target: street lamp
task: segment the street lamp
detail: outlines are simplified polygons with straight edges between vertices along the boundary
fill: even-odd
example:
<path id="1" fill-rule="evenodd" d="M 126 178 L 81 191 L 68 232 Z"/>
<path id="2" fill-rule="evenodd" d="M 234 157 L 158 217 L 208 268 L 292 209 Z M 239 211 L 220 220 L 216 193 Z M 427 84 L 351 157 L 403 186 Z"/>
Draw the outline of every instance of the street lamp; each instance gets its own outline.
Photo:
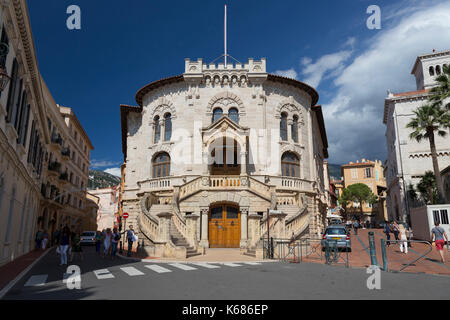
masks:
<path id="1" fill-rule="evenodd" d="M 4 43 L 0 43 L 0 92 L 2 92 L 6 87 L 10 79 L 6 69 L 6 58 L 8 54 L 9 50 L 9 49 L 8 45 Z"/>

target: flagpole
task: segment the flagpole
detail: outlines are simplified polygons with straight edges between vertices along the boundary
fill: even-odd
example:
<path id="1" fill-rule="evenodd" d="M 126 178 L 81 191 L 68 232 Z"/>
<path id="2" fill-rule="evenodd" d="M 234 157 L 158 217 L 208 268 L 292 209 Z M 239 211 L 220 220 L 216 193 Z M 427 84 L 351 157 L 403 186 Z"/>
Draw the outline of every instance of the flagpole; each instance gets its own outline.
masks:
<path id="1" fill-rule="evenodd" d="M 225 5 L 225 9 L 224 24 L 224 43 L 225 55 L 224 53 L 225 61 L 225 70 L 227 67 L 227 5 Z"/>

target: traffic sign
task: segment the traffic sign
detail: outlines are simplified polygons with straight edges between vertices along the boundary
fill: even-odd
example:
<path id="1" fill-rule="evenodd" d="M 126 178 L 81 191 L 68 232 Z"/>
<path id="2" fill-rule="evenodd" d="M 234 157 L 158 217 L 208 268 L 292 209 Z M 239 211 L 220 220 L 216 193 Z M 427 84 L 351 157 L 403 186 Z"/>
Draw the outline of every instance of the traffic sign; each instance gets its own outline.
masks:
<path id="1" fill-rule="evenodd" d="M 123 213 L 123 216 L 121 216 L 125 219 L 126 219 L 130 216 L 129 215 L 128 213 Z"/>

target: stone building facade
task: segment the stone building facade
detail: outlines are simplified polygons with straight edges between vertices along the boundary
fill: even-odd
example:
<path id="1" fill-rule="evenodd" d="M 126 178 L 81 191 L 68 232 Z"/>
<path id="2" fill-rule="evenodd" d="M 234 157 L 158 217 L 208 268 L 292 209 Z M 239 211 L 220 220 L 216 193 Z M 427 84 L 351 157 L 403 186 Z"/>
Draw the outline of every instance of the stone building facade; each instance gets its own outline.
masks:
<path id="1" fill-rule="evenodd" d="M 425 139 L 419 143 L 409 138 L 412 129 L 405 128 L 414 116 L 413 111 L 428 102 L 430 88 L 436 85 L 435 79 L 442 71 L 443 65 L 450 65 L 450 50 L 441 52 L 434 52 L 417 57 L 411 74 L 415 76 L 417 86 L 416 91 L 397 93 L 388 92 L 388 96 L 385 101 L 383 122 L 386 126 L 387 161 L 386 166 L 387 194 L 387 207 L 389 219 L 393 219 L 408 222 L 410 209 L 416 205 L 409 196 L 407 192 L 411 185 L 416 186 L 426 171 L 433 171 L 429 141 Z M 441 170 L 450 165 L 450 140 L 448 136 L 444 138 L 435 134 L 435 140 L 438 157 L 438 163 Z"/>
<path id="2" fill-rule="evenodd" d="M 118 226 L 117 217 L 118 210 L 119 190 L 119 185 L 111 187 L 93 190 L 88 191 L 90 194 L 99 198 L 97 216 L 97 222 L 96 220 L 98 230 L 103 230 L 109 228 L 112 230 L 113 228 Z"/>
<path id="3" fill-rule="evenodd" d="M 367 222 L 379 223 L 387 220 L 386 195 L 386 180 L 384 174 L 384 168 L 380 160 L 371 161 L 371 160 L 362 159 L 362 161 L 350 162 L 341 166 L 344 187 L 346 188 L 353 184 L 362 183 L 367 185 L 370 189 L 378 198 L 378 202 L 374 204 L 367 203 L 363 203 L 362 216 L 360 216 L 361 209 L 358 204 L 350 204 L 346 211 L 348 218 L 355 216 L 359 218 L 361 222 Z"/>
<path id="4" fill-rule="evenodd" d="M 35 235 L 38 229 L 47 230 L 51 238 L 53 231 L 59 224 L 82 225 L 85 216 L 84 205 L 85 193 L 71 187 L 81 188 L 81 182 L 76 186 L 68 178 L 70 172 L 76 172 L 86 186 L 89 163 L 89 151 L 83 159 L 86 175 L 82 171 L 83 165 L 78 166 L 71 158 L 71 151 L 79 150 L 70 135 L 69 124 L 75 117 L 69 108 L 62 108 L 55 103 L 39 72 L 26 1 L 22 0 L 12 0 L 0 2 L 0 14 L 1 42 L 9 46 L 9 51 L 5 63 L 6 70 L 11 79 L 0 95 L 0 266 L 34 249 L 35 243 Z M 68 207 L 67 196 L 75 192 L 79 192 L 77 203 L 82 210 L 74 210 Z M 90 151 L 92 146 L 85 133 L 82 139 Z M 65 219 L 64 211 L 71 216 L 70 220 Z M 76 130 L 84 133 L 79 123 Z"/>
<path id="5" fill-rule="evenodd" d="M 186 59 L 184 74 L 152 82 L 136 93 L 137 106 L 121 105 L 122 140 L 124 159 L 124 184 L 121 196 L 121 208 L 130 215 L 128 221 L 141 233 L 146 245 L 155 247 L 157 256 L 191 256 L 211 247 L 236 247 L 254 254 L 267 230 L 276 238 L 307 237 L 318 237 L 326 224 L 328 186 L 324 174 L 324 159 L 328 158 L 326 133 L 321 107 L 316 104 L 319 96 L 313 88 L 299 81 L 266 73 L 266 60 L 249 59 L 246 64 L 206 64 L 200 59 L 193 61 Z M 268 215 L 268 209 L 274 210 Z"/>

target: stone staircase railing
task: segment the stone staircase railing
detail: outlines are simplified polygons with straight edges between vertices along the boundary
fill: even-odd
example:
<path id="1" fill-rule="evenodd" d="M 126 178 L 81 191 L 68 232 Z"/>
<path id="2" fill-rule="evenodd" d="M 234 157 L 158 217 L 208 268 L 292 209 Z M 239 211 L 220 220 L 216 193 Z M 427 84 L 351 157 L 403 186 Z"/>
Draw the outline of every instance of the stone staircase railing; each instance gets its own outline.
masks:
<path id="1" fill-rule="evenodd" d="M 187 238 L 186 220 L 179 210 L 179 202 L 180 188 L 175 186 L 174 190 L 171 203 L 172 203 L 173 211 L 174 215 L 172 217 L 172 221 L 174 225 L 176 228 L 185 239 Z"/>
<path id="2" fill-rule="evenodd" d="M 303 194 L 302 201 L 303 205 L 302 206 L 296 215 L 286 220 L 286 232 L 290 239 L 292 235 L 293 232 L 294 234 L 294 238 L 297 239 L 306 229 L 309 225 L 309 215 L 305 214 L 307 213 L 307 201 L 305 196 Z"/>
<path id="3" fill-rule="evenodd" d="M 270 186 L 251 177 L 245 175 L 241 176 L 205 176 L 199 177 L 179 187 L 179 199 L 182 200 L 202 190 L 227 189 L 247 189 L 252 190 L 256 193 L 261 195 L 267 199 L 271 199 L 271 195 L 273 191 Z"/>
<path id="4" fill-rule="evenodd" d="M 153 217 L 149 214 L 141 210 L 141 212 L 138 216 L 138 225 L 141 232 L 151 243 L 155 243 L 158 240 L 159 236 L 159 223 L 158 219 L 157 219 Z"/>

